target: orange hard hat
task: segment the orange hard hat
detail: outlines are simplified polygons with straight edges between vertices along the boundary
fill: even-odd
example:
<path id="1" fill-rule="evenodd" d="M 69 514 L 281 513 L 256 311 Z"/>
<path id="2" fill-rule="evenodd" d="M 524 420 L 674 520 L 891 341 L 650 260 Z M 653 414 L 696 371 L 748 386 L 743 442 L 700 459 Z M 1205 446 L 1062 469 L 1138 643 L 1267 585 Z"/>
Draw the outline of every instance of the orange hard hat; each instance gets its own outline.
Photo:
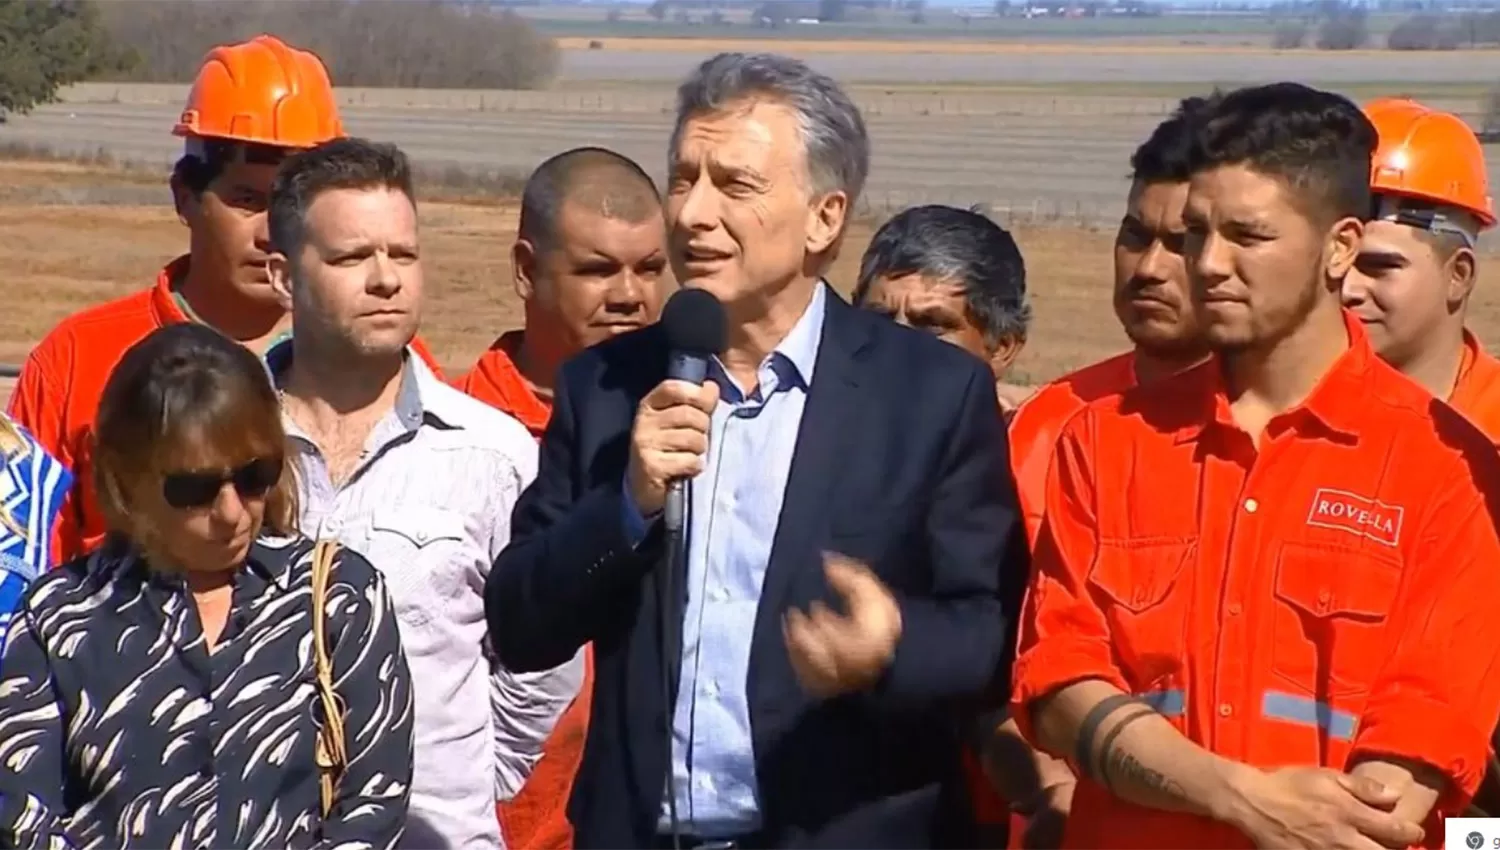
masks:
<path id="1" fill-rule="evenodd" d="M 180 118 L 172 132 L 177 136 L 221 139 L 292 148 L 309 148 L 344 134 L 328 73 L 320 59 L 311 52 L 293 48 L 272 35 L 260 35 L 246 42 L 217 46 L 206 55 Z"/>
<path id="2" fill-rule="evenodd" d="M 1462 210 L 1474 216 L 1484 229 L 1497 223 L 1493 203 L 1489 193 L 1483 148 L 1473 130 L 1457 115 L 1426 107 L 1412 100 L 1396 98 L 1382 98 L 1368 104 L 1364 111 L 1378 133 L 1378 147 L 1372 159 L 1371 188 L 1378 195 L 1391 195 Z"/>

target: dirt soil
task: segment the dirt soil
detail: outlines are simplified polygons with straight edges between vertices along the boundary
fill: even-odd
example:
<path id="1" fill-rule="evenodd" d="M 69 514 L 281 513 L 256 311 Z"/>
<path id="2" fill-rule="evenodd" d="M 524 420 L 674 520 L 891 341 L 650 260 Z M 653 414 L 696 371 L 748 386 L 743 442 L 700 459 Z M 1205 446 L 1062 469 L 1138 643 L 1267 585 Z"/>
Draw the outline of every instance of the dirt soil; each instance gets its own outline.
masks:
<path id="1" fill-rule="evenodd" d="M 20 364 L 32 346 L 59 320 L 71 312 L 150 285 L 161 266 L 186 248 L 186 233 L 169 206 L 28 204 L 20 201 L 30 187 L 97 183 L 97 171 L 80 166 L 0 163 L 0 231 L 8 235 L 0 244 L 0 265 L 7 270 L 5 309 L 0 311 L 0 364 Z M 515 207 L 423 203 L 421 213 L 429 295 L 422 333 L 447 367 L 464 370 L 496 335 L 519 324 L 518 304 L 512 292 L 508 253 L 516 225 Z M 1012 378 L 1019 383 L 1038 382 L 1120 350 L 1125 343 L 1109 308 L 1112 233 L 1075 227 L 1036 227 L 1015 231 L 1026 259 L 1035 318 L 1030 340 Z M 1473 329 L 1492 347 L 1500 347 L 1500 255 L 1490 254 L 1481 263 L 1487 270 L 1470 309 Z M 861 225 L 852 232 L 829 280 L 847 294 L 871 230 Z"/>

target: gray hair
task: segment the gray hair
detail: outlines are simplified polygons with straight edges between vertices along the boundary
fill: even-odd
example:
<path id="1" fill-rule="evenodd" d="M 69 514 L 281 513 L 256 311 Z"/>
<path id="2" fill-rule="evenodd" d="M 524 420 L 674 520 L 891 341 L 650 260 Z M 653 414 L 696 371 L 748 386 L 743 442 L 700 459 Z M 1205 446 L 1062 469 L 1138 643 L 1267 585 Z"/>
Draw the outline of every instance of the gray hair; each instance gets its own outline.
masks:
<path id="1" fill-rule="evenodd" d="M 816 194 L 842 190 L 848 197 L 851 208 L 861 194 L 869 171 L 870 143 L 864 122 L 856 105 L 832 78 L 817 72 L 799 60 L 776 54 L 727 52 L 716 55 L 699 65 L 678 88 L 676 121 L 671 144 L 675 151 L 685 122 L 692 117 L 714 113 L 749 99 L 762 98 L 779 103 L 794 111 L 799 121 L 811 187 Z"/>
<path id="2" fill-rule="evenodd" d="M 862 306 L 876 280 L 918 274 L 958 284 L 963 288 L 968 311 L 992 347 L 1007 338 L 1026 339 L 1031 319 L 1031 308 L 1027 300 L 1025 263 L 1012 234 L 979 212 L 938 205 L 910 207 L 889 220 L 875 233 L 863 257 L 854 296 L 855 305 Z"/>

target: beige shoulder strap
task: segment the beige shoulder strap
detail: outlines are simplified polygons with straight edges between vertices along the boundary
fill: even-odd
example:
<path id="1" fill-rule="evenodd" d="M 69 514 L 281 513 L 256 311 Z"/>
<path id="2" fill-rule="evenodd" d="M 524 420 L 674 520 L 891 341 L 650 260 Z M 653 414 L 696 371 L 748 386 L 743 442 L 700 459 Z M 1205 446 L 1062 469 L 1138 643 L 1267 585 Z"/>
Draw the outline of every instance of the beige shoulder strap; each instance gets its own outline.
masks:
<path id="1" fill-rule="evenodd" d="M 320 787 L 323 816 L 327 818 L 332 809 L 339 781 L 347 764 L 347 754 L 344 731 L 345 708 L 342 699 L 336 691 L 331 648 L 328 637 L 327 598 L 335 558 L 339 547 L 337 541 L 321 540 L 314 547 L 312 573 L 313 657 L 318 695 L 322 703 L 324 722 L 318 731 L 316 742 L 316 757 L 320 775 Z"/>

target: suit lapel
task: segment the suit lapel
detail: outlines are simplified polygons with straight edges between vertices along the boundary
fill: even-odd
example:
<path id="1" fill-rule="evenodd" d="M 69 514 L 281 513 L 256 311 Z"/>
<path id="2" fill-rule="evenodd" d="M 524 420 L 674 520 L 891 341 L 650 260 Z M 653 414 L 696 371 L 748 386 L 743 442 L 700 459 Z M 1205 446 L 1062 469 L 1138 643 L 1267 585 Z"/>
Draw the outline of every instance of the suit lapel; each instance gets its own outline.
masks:
<path id="1" fill-rule="evenodd" d="M 868 325 L 830 287 L 821 343 L 793 454 L 789 475 L 757 610 L 750 663 L 750 681 L 754 684 L 765 651 L 781 651 L 784 602 L 798 570 L 821 561 L 812 546 L 826 525 L 833 484 L 844 464 L 850 442 L 848 432 L 859 406 L 860 375 L 855 359 L 869 342 Z"/>

